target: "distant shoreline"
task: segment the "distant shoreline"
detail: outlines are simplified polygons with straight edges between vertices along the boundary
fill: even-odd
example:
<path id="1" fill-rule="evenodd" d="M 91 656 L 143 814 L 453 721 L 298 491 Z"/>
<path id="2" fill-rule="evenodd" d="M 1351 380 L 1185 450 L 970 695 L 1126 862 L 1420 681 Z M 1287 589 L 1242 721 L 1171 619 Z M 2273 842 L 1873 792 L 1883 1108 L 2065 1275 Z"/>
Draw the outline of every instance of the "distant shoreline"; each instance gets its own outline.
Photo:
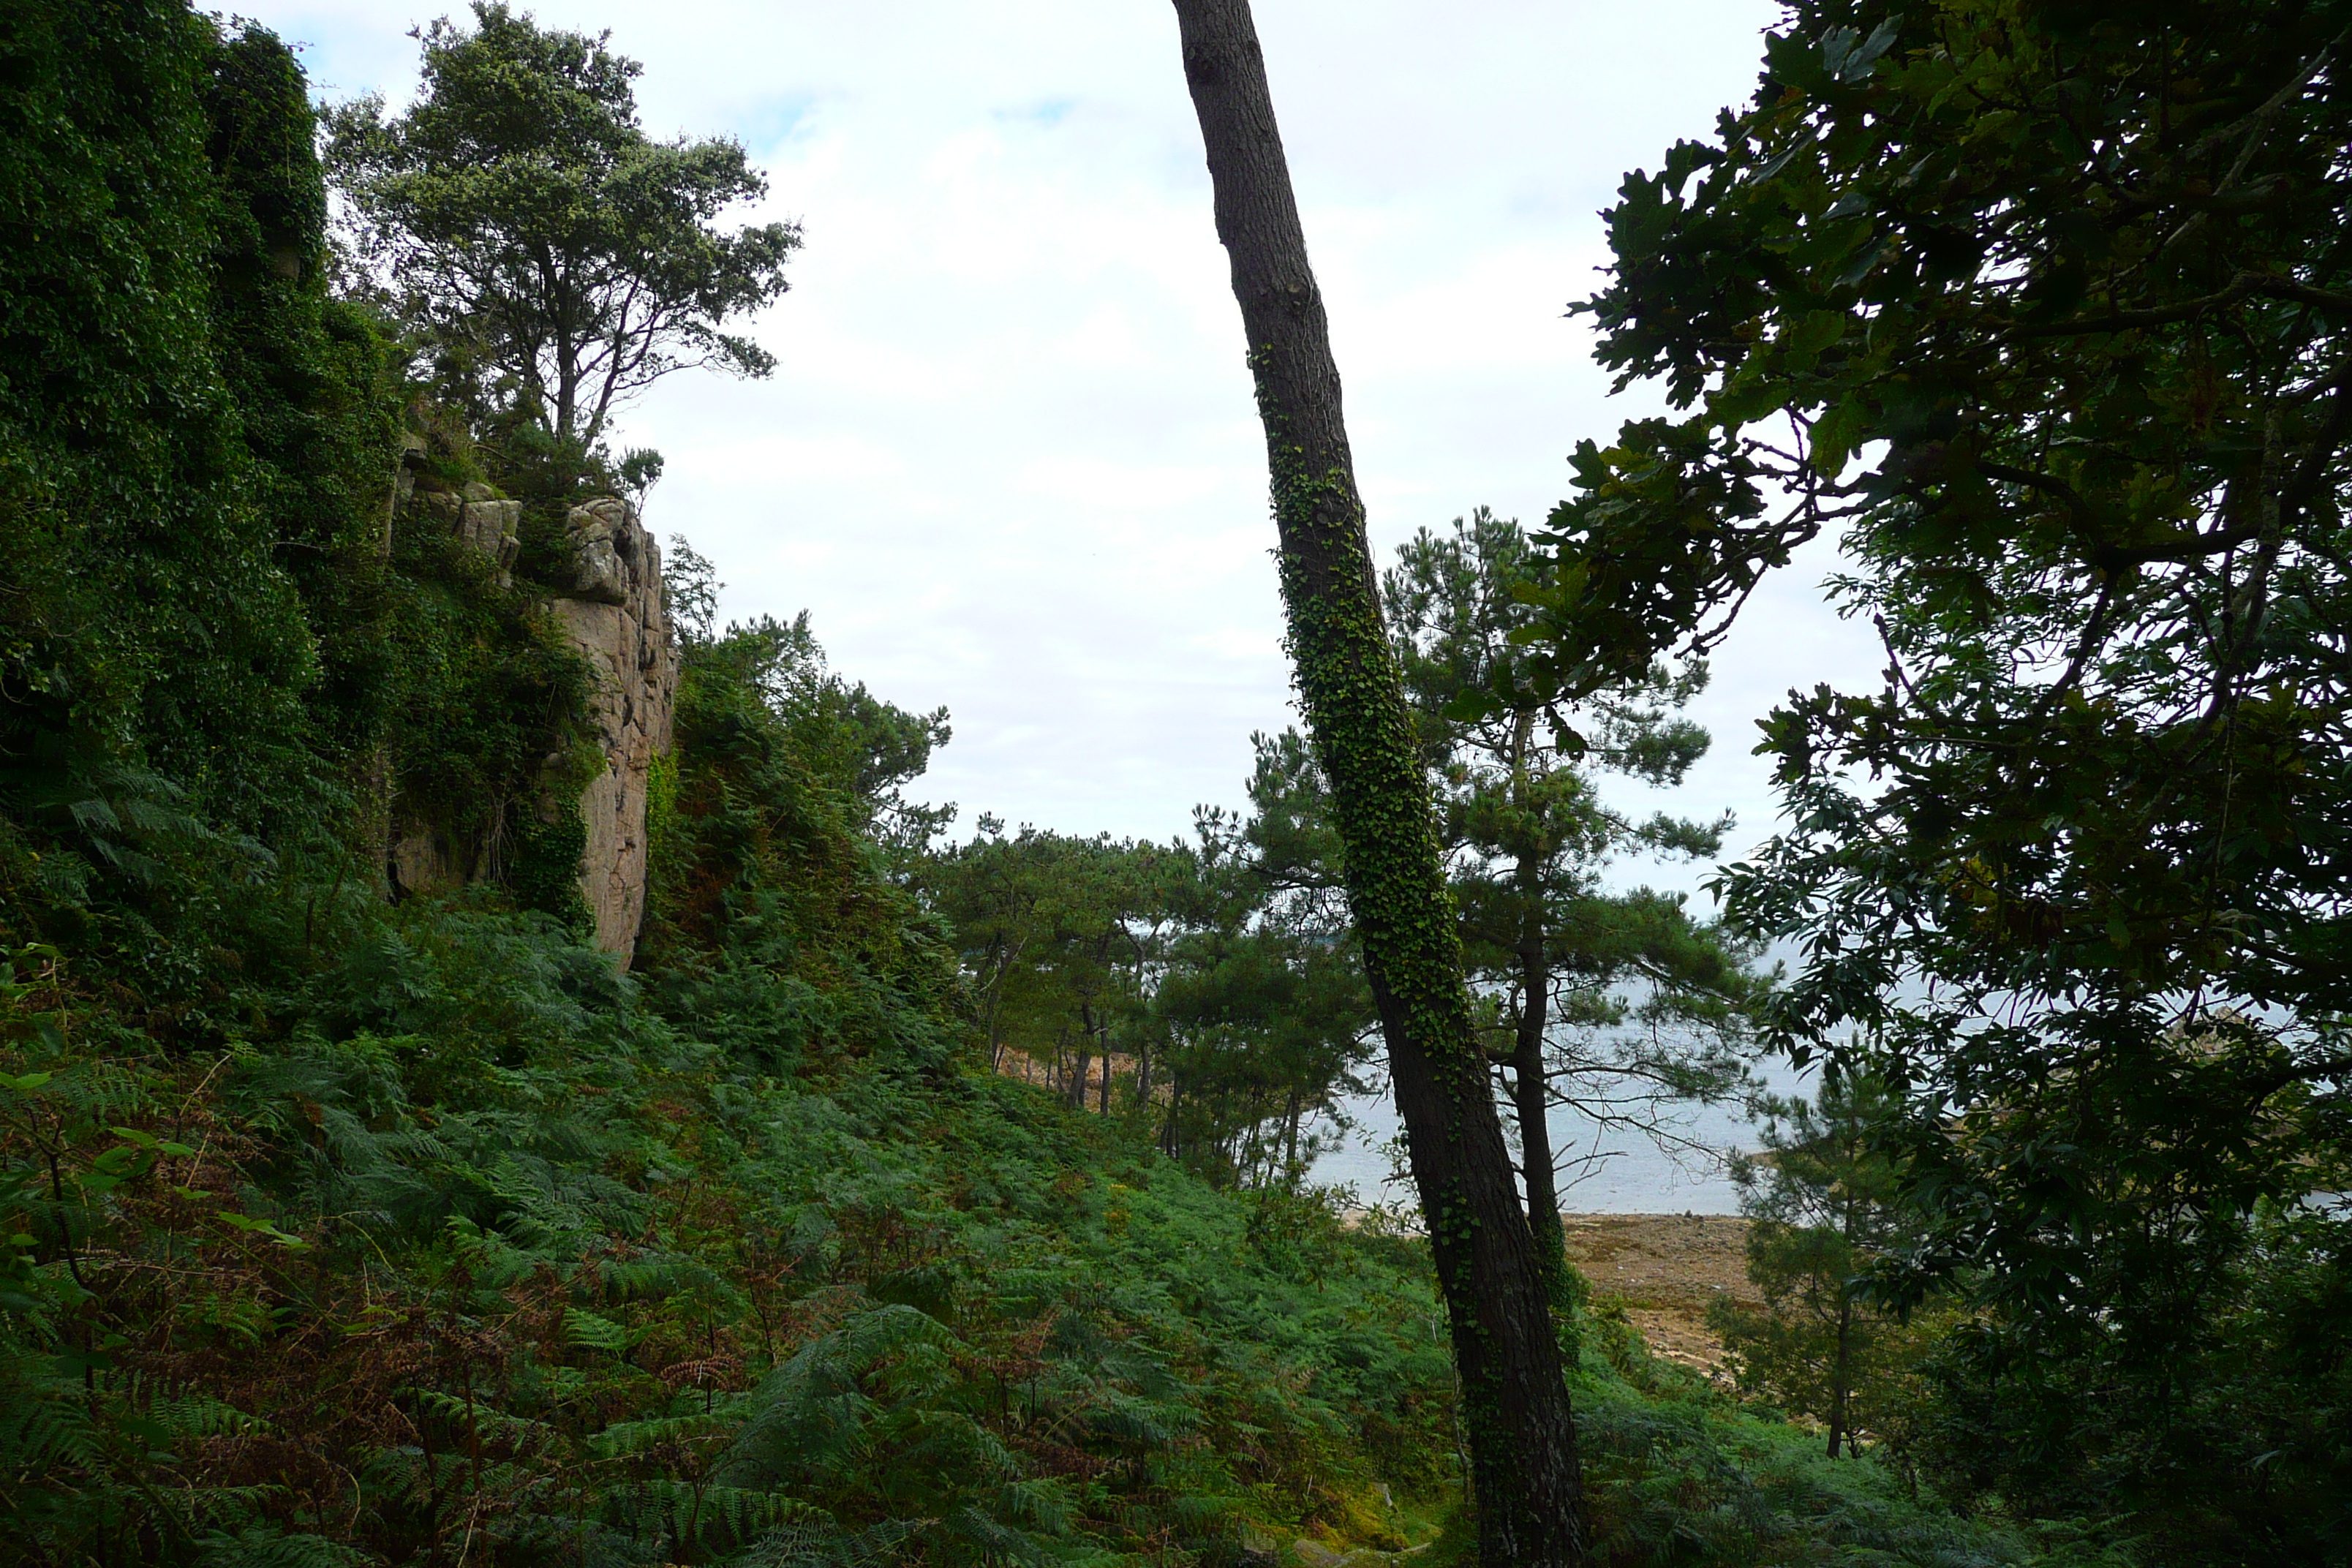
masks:
<path id="1" fill-rule="evenodd" d="M 1597 1306 L 1619 1305 L 1655 1353 L 1712 1374 L 1721 1367 L 1724 1350 L 1706 1322 L 1708 1307 L 1718 1297 L 1753 1305 L 1759 1299 L 1746 1277 L 1746 1240 L 1750 1221 L 1737 1215 L 1685 1214 L 1562 1213 L 1568 1254 L 1591 1284 Z"/>

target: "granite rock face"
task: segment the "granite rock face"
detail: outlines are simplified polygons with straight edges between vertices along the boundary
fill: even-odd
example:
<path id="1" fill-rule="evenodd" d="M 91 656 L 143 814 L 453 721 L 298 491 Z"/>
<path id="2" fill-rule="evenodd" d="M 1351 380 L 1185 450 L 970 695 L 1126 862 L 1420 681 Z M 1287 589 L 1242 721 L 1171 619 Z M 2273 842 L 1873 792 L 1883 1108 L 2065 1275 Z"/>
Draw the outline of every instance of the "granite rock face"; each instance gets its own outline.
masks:
<path id="1" fill-rule="evenodd" d="M 579 564 L 571 591 L 580 599 L 626 606 L 636 588 L 636 550 L 655 548 L 626 501 L 608 497 L 593 500 L 572 510 L 567 518 L 567 530 Z M 654 591 L 658 599 L 659 579 L 657 549 L 652 557 Z"/>
<path id="2" fill-rule="evenodd" d="M 511 585 L 511 569 L 520 549 L 520 524 L 523 503 L 500 498 L 487 485 L 476 482 L 467 484 L 462 493 L 443 491 L 425 494 L 423 502 L 446 520 L 455 534 L 495 563 L 498 580 L 502 586 Z"/>
<path id="3" fill-rule="evenodd" d="M 404 434 L 403 463 L 396 472 L 385 517 L 382 550 L 390 553 L 394 516 L 403 506 L 414 505 L 490 560 L 499 584 L 511 585 L 511 567 L 520 550 L 520 502 L 501 498 L 494 489 L 478 481 L 467 483 L 461 491 L 419 486 L 416 479 L 426 447 L 421 436 Z M 487 858 L 481 845 L 452 833 L 446 825 L 400 809 L 388 800 L 385 840 L 387 881 L 395 897 L 457 890 L 480 873 Z"/>
<path id="4" fill-rule="evenodd" d="M 581 797 L 587 834 L 581 889 L 593 919 L 595 942 L 627 966 L 642 922 L 647 886 L 647 812 L 653 761 L 670 749 L 677 675 L 676 650 L 665 614 L 659 547 L 627 502 L 602 497 L 572 509 L 565 520 L 580 566 L 571 595 L 555 599 L 553 612 L 596 673 L 596 714 L 604 763 Z"/>
<path id="5" fill-rule="evenodd" d="M 602 764 L 579 798 L 587 834 L 579 880 L 597 944 L 627 968 L 642 924 L 647 889 L 647 818 L 653 763 L 671 747 L 677 659 L 664 606 L 659 548 L 626 501 L 601 497 L 572 509 L 565 521 L 578 572 L 550 605 L 551 614 L 591 667 L 595 681 L 594 714 Z M 503 807 L 488 833 L 460 837 L 428 818 L 402 815 L 385 836 L 387 881 L 394 896 L 447 892 L 480 877 L 498 877 L 496 846 L 504 837 Z M 500 584 L 509 586 L 520 545 L 520 502 L 503 499 L 488 487 L 474 482 L 460 491 L 416 489 L 412 500 L 492 563 Z M 404 485 L 392 497 L 394 509 L 412 499 Z M 553 801 L 544 799 L 538 810 L 551 816 Z"/>

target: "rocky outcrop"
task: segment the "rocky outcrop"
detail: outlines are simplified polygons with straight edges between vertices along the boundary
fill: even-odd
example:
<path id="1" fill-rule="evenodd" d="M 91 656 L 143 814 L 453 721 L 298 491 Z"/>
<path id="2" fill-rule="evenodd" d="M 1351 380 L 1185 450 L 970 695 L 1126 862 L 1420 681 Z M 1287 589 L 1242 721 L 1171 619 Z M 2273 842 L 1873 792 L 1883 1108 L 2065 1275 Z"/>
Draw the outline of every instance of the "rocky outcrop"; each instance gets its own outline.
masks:
<path id="1" fill-rule="evenodd" d="M 498 580 L 501 586 L 511 585 L 511 570 L 520 549 L 520 525 L 523 503 L 500 498 L 489 485 L 471 481 L 459 492 L 442 491 L 426 493 L 421 499 L 425 506 L 446 519 L 454 533 L 494 562 Z"/>
<path id="2" fill-rule="evenodd" d="M 604 764 L 581 797 L 588 834 L 581 882 L 598 944 L 627 965 L 644 916 L 647 868 L 647 816 L 653 762 L 670 748 L 677 679 L 676 652 L 665 615 L 659 548 L 625 500 L 603 497 L 573 509 L 565 520 L 578 568 L 570 595 L 554 602 L 561 623 L 594 669 L 597 679 L 596 710 Z"/>
<path id="3" fill-rule="evenodd" d="M 433 822 L 404 817 L 390 840 L 387 855 L 387 875 L 391 890 L 396 898 L 456 890 L 467 882 L 470 857 L 445 828 Z"/>
<path id="4" fill-rule="evenodd" d="M 670 748 L 677 661 L 665 612 L 659 548 L 626 501 L 599 497 L 572 510 L 565 520 L 575 573 L 553 600 L 551 613 L 594 672 L 594 716 L 602 763 L 579 798 L 586 833 L 579 882 L 597 944 L 627 967 L 643 921 L 647 888 L 647 817 L 654 761 Z M 509 820 L 501 807 L 488 832 L 460 838 L 430 820 L 404 820 L 386 835 L 385 858 L 389 885 L 395 896 L 449 891 L 477 878 L 500 876 L 498 850 Z M 522 503 L 501 498 L 488 485 L 470 483 L 461 490 L 396 489 L 392 503 L 420 505 L 489 561 L 500 584 L 509 586 L 519 550 Z"/>

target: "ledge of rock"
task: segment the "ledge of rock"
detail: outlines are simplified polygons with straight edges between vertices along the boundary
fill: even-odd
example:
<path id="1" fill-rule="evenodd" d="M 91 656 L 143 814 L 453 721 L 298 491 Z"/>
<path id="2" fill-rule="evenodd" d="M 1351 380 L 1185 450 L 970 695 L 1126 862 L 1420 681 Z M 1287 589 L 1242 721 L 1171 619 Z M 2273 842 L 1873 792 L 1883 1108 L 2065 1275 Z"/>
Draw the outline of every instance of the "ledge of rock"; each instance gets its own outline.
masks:
<path id="1" fill-rule="evenodd" d="M 645 558 L 654 561 L 653 583 L 655 598 L 659 599 L 658 552 L 628 503 L 617 498 L 595 498 L 573 509 L 567 517 L 567 529 L 578 564 L 572 590 L 580 599 L 619 605 L 630 605 L 636 590 L 638 563 Z"/>
<path id="2" fill-rule="evenodd" d="M 520 524 L 523 503 L 501 498 L 488 485 L 474 481 L 466 485 L 462 493 L 446 491 L 428 492 L 420 497 L 425 505 L 446 518 L 455 534 L 494 562 L 499 584 L 510 586 L 512 567 L 520 549 Z"/>
<path id="3" fill-rule="evenodd" d="M 559 621 L 596 672 L 596 715 L 605 767 L 588 784 L 581 799 L 587 830 L 581 889 L 593 920 L 595 942 L 627 966 L 644 915 L 647 864 L 646 816 L 652 763 L 671 745 L 677 679 L 677 657 L 665 616 L 659 547 L 626 501 L 608 496 L 573 508 L 565 520 L 579 565 L 571 595 L 553 602 Z"/>

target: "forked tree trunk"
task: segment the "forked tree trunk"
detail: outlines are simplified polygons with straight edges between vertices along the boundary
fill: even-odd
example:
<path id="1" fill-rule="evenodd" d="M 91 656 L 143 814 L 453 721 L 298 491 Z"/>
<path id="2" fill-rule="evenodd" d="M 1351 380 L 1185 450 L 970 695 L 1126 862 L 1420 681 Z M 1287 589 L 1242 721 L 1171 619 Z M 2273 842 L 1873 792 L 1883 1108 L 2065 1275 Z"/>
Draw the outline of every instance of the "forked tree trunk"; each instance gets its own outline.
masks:
<path id="1" fill-rule="evenodd" d="M 1439 857 L 1431 799 L 1384 630 L 1342 416 L 1340 389 L 1246 0 L 1175 0 L 1185 72 L 1202 131 L 1220 237 L 1228 250 L 1268 446 L 1289 642 L 1307 723 L 1329 785 L 1345 857 L 1349 899 L 1386 1040 L 1393 1083 L 1448 1314 L 1470 1445 L 1482 1563 L 1491 1568 L 1566 1568 L 1584 1563 L 1581 1484 L 1570 1405 L 1540 1272 L 1521 1208 L 1462 975 L 1459 936 Z"/>

